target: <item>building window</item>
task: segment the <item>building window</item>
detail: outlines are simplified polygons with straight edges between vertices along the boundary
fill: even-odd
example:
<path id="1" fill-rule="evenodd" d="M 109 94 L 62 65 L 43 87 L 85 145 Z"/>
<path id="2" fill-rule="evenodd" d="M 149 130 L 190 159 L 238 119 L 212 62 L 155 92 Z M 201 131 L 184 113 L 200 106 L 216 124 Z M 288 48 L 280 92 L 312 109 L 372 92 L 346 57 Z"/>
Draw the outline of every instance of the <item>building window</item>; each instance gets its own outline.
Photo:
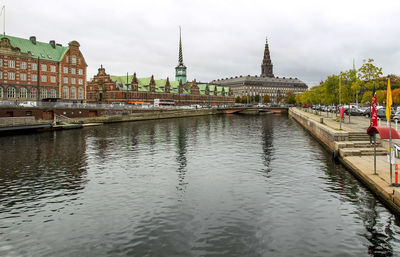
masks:
<path id="1" fill-rule="evenodd" d="M 13 72 L 8 72 L 8 79 L 11 80 L 15 80 L 15 73 Z"/>
<path id="2" fill-rule="evenodd" d="M 79 79 L 78 82 L 79 85 L 83 85 L 83 79 Z"/>
<path id="3" fill-rule="evenodd" d="M 8 60 L 8 67 L 13 68 L 15 68 L 15 60 Z"/>
<path id="4" fill-rule="evenodd" d="M 71 99 L 76 99 L 76 89 L 77 88 L 73 87 L 71 89 Z"/>
<path id="5" fill-rule="evenodd" d="M 32 99 L 36 99 L 37 97 L 37 88 L 34 88 L 30 90 L 29 93 L 28 97 Z"/>
<path id="6" fill-rule="evenodd" d="M 50 66 L 51 72 L 56 72 L 56 66 L 55 65 L 52 65 Z"/>
<path id="7" fill-rule="evenodd" d="M 63 72 L 66 74 L 68 74 L 68 67 L 63 67 Z"/>
<path id="8" fill-rule="evenodd" d="M 63 80 L 64 83 L 67 84 L 68 84 L 68 77 L 64 77 Z"/>
<path id="9" fill-rule="evenodd" d="M 51 76 L 50 79 L 51 83 L 56 83 L 56 76 Z"/>
<path id="10" fill-rule="evenodd" d="M 71 62 L 72 64 L 76 64 L 76 56 L 73 55 L 71 58 Z"/>
<path id="11" fill-rule="evenodd" d="M 0 59 L 0 67 L 4 66 L 3 65 L 3 59 Z"/>
<path id="12" fill-rule="evenodd" d="M 45 64 L 41 64 L 41 71 L 47 71 L 47 65 Z"/>
<path id="13" fill-rule="evenodd" d="M 55 89 L 50 89 L 49 94 L 49 98 L 56 98 L 57 97 L 57 93 Z"/>
<path id="14" fill-rule="evenodd" d="M 27 62 L 22 61 L 20 64 L 22 70 L 23 69 L 27 69 Z"/>
<path id="15" fill-rule="evenodd" d="M 36 63 L 32 63 L 31 66 L 32 71 L 33 70 L 37 70 L 37 64 Z"/>
<path id="16" fill-rule="evenodd" d="M 45 89 L 40 89 L 40 98 L 42 99 L 47 98 L 47 90 Z"/>
<path id="17" fill-rule="evenodd" d="M 32 74 L 31 77 L 31 81 L 37 81 L 37 75 L 36 74 Z"/>
<path id="18" fill-rule="evenodd" d="M 19 98 L 23 98 L 23 99 L 27 98 L 27 89 L 25 88 L 20 88 L 19 91 Z"/>
<path id="19" fill-rule="evenodd" d="M 8 87 L 7 90 L 7 98 L 15 98 L 16 94 L 16 89 L 13 87 Z"/>
<path id="20" fill-rule="evenodd" d="M 69 87 L 67 86 L 63 86 L 63 97 L 64 99 L 68 99 L 69 97 Z"/>
<path id="21" fill-rule="evenodd" d="M 75 78 L 71 78 L 71 84 L 75 85 L 76 83 L 76 79 Z"/>
<path id="22" fill-rule="evenodd" d="M 47 82 L 47 76 L 46 75 L 42 75 L 41 78 L 41 82 Z"/>
<path id="23" fill-rule="evenodd" d="M 1 71 L 0 71 L 0 79 L 4 78 L 3 77 L 2 74 L 3 76 L 3 72 Z"/>
<path id="24" fill-rule="evenodd" d="M 83 99 L 84 97 L 84 91 L 83 87 L 79 87 L 78 90 L 78 99 Z"/>
<path id="25" fill-rule="evenodd" d="M 20 80 L 22 81 L 26 81 L 27 79 L 27 74 L 25 73 L 21 73 L 20 76 Z"/>
<path id="26" fill-rule="evenodd" d="M 71 68 L 71 74 L 76 74 L 76 69 L 75 68 Z"/>
<path id="27" fill-rule="evenodd" d="M 78 72 L 79 75 L 83 75 L 83 69 L 79 69 Z"/>

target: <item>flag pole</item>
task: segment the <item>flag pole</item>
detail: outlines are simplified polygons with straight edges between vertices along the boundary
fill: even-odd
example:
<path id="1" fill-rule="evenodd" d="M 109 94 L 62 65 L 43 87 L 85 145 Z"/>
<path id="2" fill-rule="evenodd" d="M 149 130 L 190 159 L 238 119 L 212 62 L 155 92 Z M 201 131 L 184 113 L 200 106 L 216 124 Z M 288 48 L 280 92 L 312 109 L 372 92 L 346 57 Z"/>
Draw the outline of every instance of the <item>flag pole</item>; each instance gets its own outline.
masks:
<path id="1" fill-rule="evenodd" d="M 389 155 L 390 173 L 390 185 L 393 186 L 392 179 L 392 146 L 391 148 L 392 142 L 391 123 L 391 118 L 390 120 L 391 112 L 392 99 L 391 92 L 390 79 L 390 75 L 388 75 L 388 83 L 387 94 L 387 98 L 386 105 L 387 103 L 386 110 L 386 117 L 389 121 Z"/>

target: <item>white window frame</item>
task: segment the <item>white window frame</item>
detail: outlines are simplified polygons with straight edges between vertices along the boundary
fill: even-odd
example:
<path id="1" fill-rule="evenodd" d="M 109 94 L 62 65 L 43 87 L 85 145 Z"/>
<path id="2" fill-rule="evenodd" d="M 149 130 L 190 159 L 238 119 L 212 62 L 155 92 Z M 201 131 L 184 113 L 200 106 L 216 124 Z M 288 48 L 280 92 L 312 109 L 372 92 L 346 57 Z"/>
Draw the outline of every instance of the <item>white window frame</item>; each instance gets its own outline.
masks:
<path id="1" fill-rule="evenodd" d="M 47 76 L 45 75 L 41 75 L 41 82 L 47 82 Z"/>
<path id="2" fill-rule="evenodd" d="M 27 62 L 23 61 L 21 61 L 20 66 L 21 69 L 27 69 Z"/>
<path id="3" fill-rule="evenodd" d="M 20 80 L 22 81 L 26 81 L 27 79 L 27 74 L 25 73 L 20 73 Z"/>
<path id="4" fill-rule="evenodd" d="M 63 72 L 64 74 L 68 74 L 68 67 L 63 67 Z"/>
<path id="5" fill-rule="evenodd" d="M 37 63 L 31 63 L 31 70 L 37 70 Z"/>
<path id="6" fill-rule="evenodd" d="M 52 72 L 56 72 L 56 66 L 55 65 L 51 65 L 50 68 L 51 73 Z"/>
<path id="7" fill-rule="evenodd" d="M 83 75 L 83 69 L 79 69 L 78 72 L 79 75 Z"/>
<path id="8" fill-rule="evenodd" d="M 79 78 L 78 80 L 78 84 L 81 85 L 83 85 L 83 79 Z"/>
<path id="9" fill-rule="evenodd" d="M 75 68 L 71 68 L 71 74 L 75 74 L 74 75 L 76 74 L 76 69 Z"/>
<path id="10" fill-rule="evenodd" d="M 63 79 L 63 83 L 68 84 L 68 77 L 64 77 Z"/>
<path id="11" fill-rule="evenodd" d="M 75 85 L 76 83 L 76 79 L 75 78 L 71 78 L 71 84 Z"/>
<path id="12" fill-rule="evenodd" d="M 7 79 L 10 80 L 15 80 L 15 73 L 13 72 L 8 72 L 7 75 Z"/>
<path id="13" fill-rule="evenodd" d="M 52 83 L 56 83 L 56 76 L 50 76 L 50 82 Z"/>
<path id="14" fill-rule="evenodd" d="M 11 68 L 15 68 L 15 60 L 8 60 L 8 67 Z"/>
<path id="15" fill-rule="evenodd" d="M 31 81 L 36 82 L 37 80 L 37 74 L 32 74 L 31 77 Z"/>

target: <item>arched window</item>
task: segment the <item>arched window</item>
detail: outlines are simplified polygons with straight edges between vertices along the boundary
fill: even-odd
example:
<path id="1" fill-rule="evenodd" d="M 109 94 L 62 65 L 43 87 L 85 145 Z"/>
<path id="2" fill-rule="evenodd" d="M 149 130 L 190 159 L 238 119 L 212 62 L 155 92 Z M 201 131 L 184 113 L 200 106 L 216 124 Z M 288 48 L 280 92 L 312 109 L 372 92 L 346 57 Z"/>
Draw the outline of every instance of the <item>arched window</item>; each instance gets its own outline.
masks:
<path id="1" fill-rule="evenodd" d="M 16 89 L 13 87 L 8 87 L 7 90 L 7 98 L 15 98 L 16 96 Z"/>
<path id="2" fill-rule="evenodd" d="M 49 98 L 57 98 L 57 91 L 54 89 L 50 89 L 49 94 Z"/>
<path id="3" fill-rule="evenodd" d="M 28 98 L 35 99 L 37 98 L 37 88 L 32 88 L 28 93 Z"/>
<path id="4" fill-rule="evenodd" d="M 71 87 L 71 93 L 70 91 L 71 95 L 71 99 L 76 99 L 76 87 Z"/>
<path id="5" fill-rule="evenodd" d="M 41 89 L 40 90 L 40 98 L 42 99 L 47 98 L 47 89 L 43 89 L 45 88 Z"/>
<path id="6" fill-rule="evenodd" d="M 4 88 L 0 87 L 0 99 L 3 98 L 3 89 Z"/>
<path id="7" fill-rule="evenodd" d="M 63 86 L 63 98 L 65 99 L 69 99 L 69 87 L 67 86 Z"/>
<path id="8" fill-rule="evenodd" d="M 27 99 L 27 89 L 23 87 L 19 89 L 19 98 L 25 99 L 26 97 Z"/>
<path id="9" fill-rule="evenodd" d="M 83 87 L 79 87 L 78 90 L 78 99 L 83 99 L 84 97 L 84 91 Z"/>

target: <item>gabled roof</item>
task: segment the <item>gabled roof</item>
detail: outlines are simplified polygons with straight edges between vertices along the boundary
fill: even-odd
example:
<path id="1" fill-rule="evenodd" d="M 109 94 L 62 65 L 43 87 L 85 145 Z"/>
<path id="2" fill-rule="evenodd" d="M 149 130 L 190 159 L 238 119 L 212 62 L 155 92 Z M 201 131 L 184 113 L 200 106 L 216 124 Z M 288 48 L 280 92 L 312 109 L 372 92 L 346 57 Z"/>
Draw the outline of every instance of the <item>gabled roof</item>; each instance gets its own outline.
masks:
<path id="1" fill-rule="evenodd" d="M 0 35 L 0 40 L 3 38 L 8 38 L 12 46 L 20 49 L 22 53 L 31 53 L 33 58 L 39 57 L 41 59 L 60 62 L 63 58 L 66 53 L 69 49 L 69 46 L 61 46 L 56 44 L 54 49 L 50 43 L 46 43 L 37 41 L 35 45 L 31 40 L 22 38 L 15 37 L 7 35 Z"/>

